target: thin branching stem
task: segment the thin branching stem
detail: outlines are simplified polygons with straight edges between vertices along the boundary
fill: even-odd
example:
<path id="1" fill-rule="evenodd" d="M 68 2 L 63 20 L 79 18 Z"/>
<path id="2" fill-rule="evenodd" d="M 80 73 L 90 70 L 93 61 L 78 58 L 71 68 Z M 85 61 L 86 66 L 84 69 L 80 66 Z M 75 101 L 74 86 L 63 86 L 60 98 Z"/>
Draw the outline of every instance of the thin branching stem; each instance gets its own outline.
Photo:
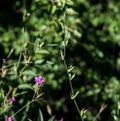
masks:
<path id="1" fill-rule="evenodd" d="M 69 75 L 68 69 L 65 59 L 63 61 L 67 74 L 70 86 L 72 96 L 73 95 L 74 95 L 73 87 L 72 84 L 71 79 Z"/>
<path id="2" fill-rule="evenodd" d="M 13 117 L 23 110 L 24 108 L 34 102 L 36 101 L 34 100 L 30 102 L 25 105 L 15 113 L 10 117 Z"/>
<path id="3" fill-rule="evenodd" d="M 63 59 L 63 62 L 66 70 L 69 82 L 70 85 L 71 95 L 74 96 L 73 86 L 72 85 L 72 81 L 69 74 L 67 65 L 65 60 L 65 56 Z M 75 99 L 73 99 L 75 106 L 78 112 L 80 117 L 81 117 L 80 112 L 80 110 L 77 103 Z"/>
<path id="4" fill-rule="evenodd" d="M 66 44 L 67 46 L 66 39 L 66 35 L 65 22 L 65 16 L 64 14 L 63 23 L 64 29 L 63 27 L 64 31 L 64 35 L 63 48 L 64 49 L 61 53 L 61 55 L 65 68 L 65 69 L 67 73 L 68 78 L 70 86 L 71 93 L 71 97 L 74 96 L 74 93 L 72 83 L 72 79 L 68 70 L 68 67 L 65 59 L 66 53 Z M 81 117 L 80 110 L 76 101 L 74 97 L 73 101 L 78 112 L 81 119 Z M 73 98 L 71 98 L 71 99 L 72 99 Z"/>

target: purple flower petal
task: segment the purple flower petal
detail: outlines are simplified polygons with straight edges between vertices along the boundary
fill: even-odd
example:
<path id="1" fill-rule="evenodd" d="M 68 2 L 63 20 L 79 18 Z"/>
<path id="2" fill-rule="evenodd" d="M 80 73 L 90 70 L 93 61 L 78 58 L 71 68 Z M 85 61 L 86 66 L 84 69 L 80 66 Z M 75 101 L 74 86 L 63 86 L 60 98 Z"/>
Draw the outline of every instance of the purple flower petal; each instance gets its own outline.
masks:
<path id="1" fill-rule="evenodd" d="M 6 59 L 4 58 L 2 60 L 4 64 L 6 61 Z"/>
<path id="2" fill-rule="evenodd" d="M 44 79 L 40 76 L 38 76 L 34 78 L 34 81 L 39 84 L 42 85 L 44 83 Z"/>
<path id="3" fill-rule="evenodd" d="M 7 117 L 7 121 L 13 121 L 12 117 Z"/>
<path id="4" fill-rule="evenodd" d="M 8 100 L 11 102 L 15 102 L 17 100 L 13 97 Z"/>
<path id="5" fill-rule="evenodd" d="M 63 116 L 60 120 L 60 121 L 64 121 L 64 117 Z"/>

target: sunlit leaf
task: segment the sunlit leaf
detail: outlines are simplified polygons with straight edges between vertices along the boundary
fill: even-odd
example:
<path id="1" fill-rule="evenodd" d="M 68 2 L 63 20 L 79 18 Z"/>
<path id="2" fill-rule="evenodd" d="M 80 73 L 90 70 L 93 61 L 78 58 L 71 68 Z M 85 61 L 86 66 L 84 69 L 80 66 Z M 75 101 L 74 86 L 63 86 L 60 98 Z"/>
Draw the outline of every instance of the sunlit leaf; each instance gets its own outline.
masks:
<path id="1" fill-rule="evenodd" d="M 54 4 L 52 7 L 51 13 L 54 14 L 57 9 L 57 8 Z"/>
<path id="2" fill-rule="evenodd" d="M 35 62 L 33 63 L 37 64 L 41 64 L 45 61 L 43 60 L 35 60 Z"/>
<path id="3" fill-rule="evenodd" d="M 65 6 L 66 0 L 59 0 L 62 2 L 63 6 Z"/>

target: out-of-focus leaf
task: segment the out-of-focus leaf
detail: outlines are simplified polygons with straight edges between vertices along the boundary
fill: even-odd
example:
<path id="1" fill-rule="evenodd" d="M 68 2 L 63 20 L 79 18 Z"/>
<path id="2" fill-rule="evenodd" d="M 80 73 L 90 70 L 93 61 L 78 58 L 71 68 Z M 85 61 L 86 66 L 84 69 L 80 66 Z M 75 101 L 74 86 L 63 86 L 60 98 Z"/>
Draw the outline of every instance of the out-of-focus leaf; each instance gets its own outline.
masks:
<path id="1" fill-rule="evenodd" d="M 50 65 L 54 64 L 54 63 L 50 61 L 46 61 L 46 64 L 52 64 Z"/>
<path id="2" fill-rule="evenodd" d="M 25 70 L 27 71 L 22 72 L 22 75 L 31 75 L 35 76 L 36 75 L 33 71 L 29 70 Z"/>
<path id="3" fill-rule="evenodd" d="M 52 7 L 51 13 L 54 14 L 56 12 L 57 8 L 54 4 Z"/>
<path id="4" fill-rule="evenodd" d="M 36 52 L 38 46 L 40 41 L 40 38 L 36 38 L 34 45 L 34 52 Z"/>
<path id="5" fill-rule="evenodd" d="M 33 87 L 29 84 L 21 84 L 16 88 L 21 89 L 29 89 L 33 90 Z"/>
<path id="6" fill-rule="evenodd" d="M 40 50 L 39 53 L 42 54 L 49 54 L 49 51 L 45 50 Z"/>
<path id="7" fill-rule="evenodd" d="M 40 60 L 35 60 L 35 62 L 33 63 L 38 64 L 50 64 L 50 65 L 54 64 L 54 63 L 50 61 Z"/>
<path id="8" fill-rule="evenodd" d="M 39 121 L 44 121 L 43 115 L 41 110 L 39 109 L 38 117 Z"/>
<path id="9" fill-rule="evenodd" d="M 64 8 L 66 1 L 67 0 L 59 0 L 62 2 Z"/>
<path id="10" fill-rule="evenodd" d="M 45 61 L 43 60 L 35 60 L 35 62 L 33 63 L 37 64 L 41 64 Z"/>
<path id="11" fill-rule="evenodd" d="M 58 46 L 58 44 L 47 44 L 47 46 L 51 47 Z"/>
<path id="12" fill-rule="evenodd" d="M 48 121 L 54 121 L 55 117 L 56 116 L 52 116 Z"/>
<path id="13" fill-rule="evenodd" d="M 32 120 L 28 118 L 28 121 L 32 121 Z"/>

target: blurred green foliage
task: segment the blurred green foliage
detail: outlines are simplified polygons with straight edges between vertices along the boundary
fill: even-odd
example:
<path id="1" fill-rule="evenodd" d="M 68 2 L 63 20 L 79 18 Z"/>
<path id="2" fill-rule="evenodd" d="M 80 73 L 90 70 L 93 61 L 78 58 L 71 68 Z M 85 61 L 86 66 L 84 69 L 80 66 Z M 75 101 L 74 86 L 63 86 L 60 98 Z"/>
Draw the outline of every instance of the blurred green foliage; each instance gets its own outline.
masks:
<path id="1" fill-rule="evenodd" d="M 42 75 L 45 79 L 46 83 L 42 89 L 44 93 L 44 98 L 55 116 L 59 119 L 64 116 L 65 121 L 75 120 L 78 121 L 80 120 L 74 105 L 70 99 L 70 89 L 65 69 L 60 56 L 60 52 L 63 48 L 62 44 L 63 40 L 68 40 L 68 45 L 66 49 L 66 59 L 68 66 L 74 65 L 76 67 L 71 72 L 76 75 L 72 82 L 75 92 L 78 91 L 80 92 L 76 98 L 80 108 L 84 108 L 88 109 L 86 114 L 87 116 L 87 121 L 92 121 L 99 111 L 102 104 L 108 105 L 98 118 L 99 121 L 112 121 L 114 120 L 111 113 L 117 103 L 119 102 L 120 98 L 119 92 L 120 88 L 120 20 L 120 2 L 112 0 L 108 1 L 109 0 L 78 0 L 74 1 L 70 0 L 26 0 L 22 1 L 18 0 L 13 1 L 7 0 L 2 0 L 0 7 L 0 51 L 1 67 L 3 70 L 2 58 L 7 58 L 7 64 L 10 65 L 7 73 L 5 76 L 1 75 L 0 86 L 0 101 L 2 102 L 4 96 L 12 87 L 11 95 L 16 96 L 17 100 L 16 105 L 10 113 L 11 115 L 27 102 L 31 99 L 33 92 L 31 84 L 33 83 L 33 77 L 36 75 Z M 49 112 L 47 112 L 47 106 L 44 101 L 28 107 L 15 117 L 16 120 L 26 121 L 28 118 L 32 120 L 37 120 L 38 111 L 40 107 L 47 121 L 50 117 Z M 0 120 L 3 120 L 3 116 L 1 116 Z M 25 116 L 20 119 L 23 114 Z M 22 71 L 21 71 L 24 67 L 26 68 Z M 29 62 L 26 67 L 27 61 Z"/>

